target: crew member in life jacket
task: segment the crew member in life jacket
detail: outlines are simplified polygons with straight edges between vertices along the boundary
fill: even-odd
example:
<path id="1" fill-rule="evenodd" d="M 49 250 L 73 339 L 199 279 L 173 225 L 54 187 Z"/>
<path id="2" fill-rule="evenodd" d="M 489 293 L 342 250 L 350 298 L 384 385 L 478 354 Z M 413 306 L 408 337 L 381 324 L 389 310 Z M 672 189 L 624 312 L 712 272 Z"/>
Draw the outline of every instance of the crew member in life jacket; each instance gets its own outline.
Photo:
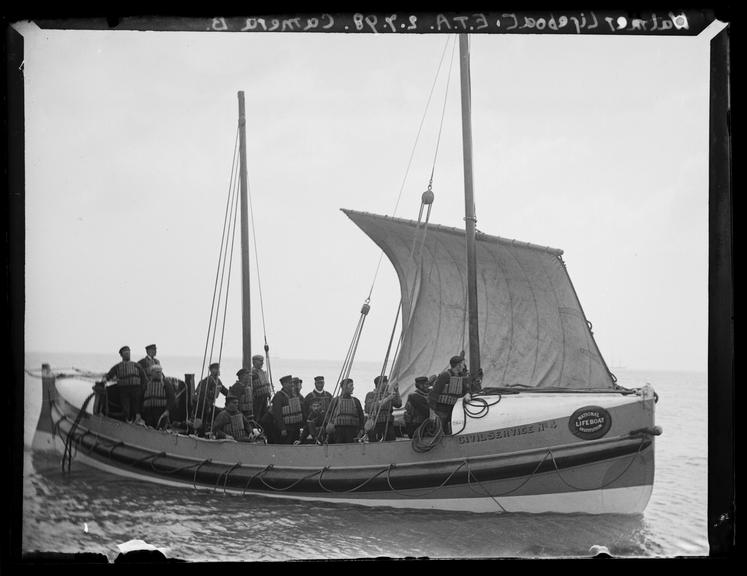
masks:
<path id="1" fill-rule="evenodd" d="M 280 380 L 283 389 L 276 393 L 272 401 L 272 410 L 275 429 L 274 437 L 277 442 L 281 444 L 293 444 L 298 438 L 303 421 L 303 417 L 301 401 L 293 392 L 293 376 L 283 376 Z"/>
<path id="2" fill-rule="evenodd" d="M 195 423 L 195 427 L 198 431 L 198 435 L 202 436 L 211 430 L 211 427 L 214 416 L 214 403 L 220 393 L 227 397 L 228 391 L 220 379 L 220 367 L 219 363 L 212 363 L 209 367 L 209 372 L 208 376 L 200 381 L 195 391 L 193 398 L 193 402 L 195 419 L 200 421 Z"/>
<path id="3" fill-rule="evenodd" d="M 161 366 L 155 363 L 151 368 L 150 373 L 149 380 L 146 386 L 143 397 L 143 418 L 147 426 L 161 429 L 166 428 L 170 422 L 170 415 L 176 412 L 176 393 L 172 382 L 164 378 Z"/>
<path id="4" fill-rule="evenodd" d="M 230 392 L 226 398 L 226 407 L 216 416 L 212 430 L 215 439 L 232 439 L 241 442 L 247 442 L 255 439 L 253 422 L 242 413 L 240 409 L 240 398 Z"/>
<path id="5" fill-rule="evenodd" d="M 438 375 L 428 395 L 428 403 L 431 411 L 430 415 L 431 419 L 440 418 L 443 430 L 447 434 L 451 433 L 450 421 L 453 408 L 457 400 L 471 392 L 472 379 L 467 370 L 464 358 L 460 356 L 453 356 L 450 360 L 450 368 Z"/>
<path id="6" fill-rule="evenodd" d="M 301 432 L 300 439 L 302 443 L 309 441 L 312 442 L 318 442 L 322 440 L 323 425 L 325 416 L 332 399 L 332 395 L 328 391 L 324 390 L 325 382 L 323 375 L 314 377 L 314 384 L 315 388 L 303 400 L 304 427 Z"/>
<path id="7" fill-rule="evenodd" d="M 139 360 L 138 362 L 143 368 L 147 376 L 150 376 L 150 372 L 151 368 L 155 365 L 160 365 L 160 360 L 156 358 L 157 348 L 155 344 L 150 345 L 146 346 L 146 356 Z"/>
<path id="8" fill-rule="evenodd" d="M 369 441 L 396 440 L 396 432 L 394 424 L 393 408 L 400 408 L 402 404 L 397 382 L 388 387 L 388 376 L 378 376 L 374 379 L 375 389 L 367 393 L 364 401 L 367 420 L 366 426 Z"/>
<path id="9" fill-rule="evenodd" d="M 263 418 L 268 411 L 269 407 L 269 401 L 272 394 L 271 391 L 272 387 L 267 374 L 262 368 L 265 358 L 261 355 L 254 355 L 252 358 L 252 373 L 257 376 L 257 381 L 252 376 L 253 398 L 253 410 L 256 422 L 262 422 Z"/>
<path id="10" fill-rule="evenodd" d="M 238 381 L 229 388 L 229 393 L 237 398 L 239 410 L 248 420 L 254 421 L 253 402 L 253 375 L 250 369 L 242 368 L 236 373 Z"/>
<path id="11" fill-rule="evenodd" d="M 355 442 L 357 438 L 363 435 L 363 428 L 365 420 L 363 410 L 360 401 L 351 395 L 354 389 L 354 383 L 352 379 L 347 378 L 341 381 L 341 391 L 340 396 L 333 398 L 330 409 L 331 415 L 330 422 L 327 426 L 327 433 L 333 436 L 335 443 L 348 443 Z"/>
<path id="12" fill-rule="evenodd" d="M 146 425 L 141 416 L 142 393 L 148 381 L 147 375 L 141 365 L 131 360 L 130 356 L 131 352 L 129 346 L 123 346 L 119 351 L 122 360 L 111 368 L 103 380 L 108 381 L 116 378 L 122 410 L 124 414 L 124 419 L 128 422 L 134 422 L 141 425 Z"/>
<path id="13" fill-rule="evenodd" d="M 430 410 L 428 403 L 428 398 L 429 378 L 425 376 L 415 378 L 415 392 L 409 394 L 405 406 L 404 420 L 408 437 L 412 438 L 416 429 L 426 420 L 429 418 Z"/>

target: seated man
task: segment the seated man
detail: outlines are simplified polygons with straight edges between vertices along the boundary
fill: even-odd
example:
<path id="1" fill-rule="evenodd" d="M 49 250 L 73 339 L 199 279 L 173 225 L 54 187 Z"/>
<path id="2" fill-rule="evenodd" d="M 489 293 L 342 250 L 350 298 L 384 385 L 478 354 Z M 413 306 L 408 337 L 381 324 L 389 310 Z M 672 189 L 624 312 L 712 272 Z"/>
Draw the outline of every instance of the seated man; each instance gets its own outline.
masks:
<path id="1" fill-rule="evenodd" d="M 217 415 L 213 423 L 213 434 L 216 439 L 233 439 L 240 442 L 248 442 L 255 439 L 255 435 L 252 423 L 239 409 L 239 398 L 229 393 L 226 399 L 226 408 Z"/>

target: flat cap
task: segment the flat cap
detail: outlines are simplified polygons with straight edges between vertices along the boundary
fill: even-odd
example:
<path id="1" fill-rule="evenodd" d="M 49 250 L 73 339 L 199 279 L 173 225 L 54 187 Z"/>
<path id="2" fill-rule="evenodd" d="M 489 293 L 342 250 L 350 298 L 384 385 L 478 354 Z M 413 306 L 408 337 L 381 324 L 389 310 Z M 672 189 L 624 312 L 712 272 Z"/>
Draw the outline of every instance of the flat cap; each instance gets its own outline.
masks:
<path id="1" fill-rule="evenodd" d="M 216 362 L 217 363 L 212 363 L 209 365 L 209 369 L 218 368 L 220 367 L 220 364 Z"/>
<path id="2" fill-rule="evenodd" d="M 250 372 L 251 371 L 243 367 L 237 371 L 236 376 L 240 378 L 242 376 Z"/>
<path id="3" fill-rule="evenodd" d="M 315 382 L 320 382 L 318 381 L 324 382 L 324 376 L 318 376 L 314 377 L 314 379 Z"/>
<path id="4" fill-rule="evenodd" d="M 145 349 L 146 351 L 150 349 L 154 349 L 157 348 L 156 344 L 150 344 L 145 347 Z"/>
<path id="5" fill-rule="evenodd" d="M 374 383 L 378 385 L 382 380 L 383 377 L 383 382 L 388 382 L 388 378 L 385 374 L 382 378 L 382 376 L 378 376 L 374 378 Z"/>
<path id="6" fill-rule="evenodd" d="M 415 379 L 415 383 L 418 384 L 423 384 L 428 383 L 429 379 L 429 378 L 425 376 L 421 376 L 416 378 Z"/>
<path id="7" fill-rule="evenodd" d="M 130 351 L 130 347 L 125 345 L 126 346 L 122 346 L 119 350 L 119 353 L 122 354 L 125 350 Z"/>
<path id="8" fill-rule="evenodd" d="M 252 360 L 264 360 L 264 356 L 257 354 L 252 356 Z"/>
<path id="9" fill-rule="evenodd" d="M 450 360 L 450 366 L 453 367 L 457 365 L 463 361 L 465 359 L 461 356 L 452 356 Z"/>
<path id="10" fill-rule="evenodd" d="M 282 384 L 288 384 L 292 383 L 292 379 L 293 379 L 292 375 L 287 375 L 280 378 L 281 385 Z"/>

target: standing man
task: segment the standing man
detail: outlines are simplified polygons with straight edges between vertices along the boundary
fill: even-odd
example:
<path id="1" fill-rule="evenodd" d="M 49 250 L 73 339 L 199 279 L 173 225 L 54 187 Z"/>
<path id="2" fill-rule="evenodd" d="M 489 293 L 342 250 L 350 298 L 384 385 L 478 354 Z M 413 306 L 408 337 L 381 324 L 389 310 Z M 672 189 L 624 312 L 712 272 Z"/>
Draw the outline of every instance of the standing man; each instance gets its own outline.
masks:
<path id="1" fill-rule="evenodd" d="M 323 376 L 318 376 L 314 378 L 314 390 L 306 396 L 303 403 L 304 425 L 300 438 L 301 442 L 305 441 L 310 434 L 315 442 L 320 440 L 324 419 L 332 399 L 332 395 L 328 391 L 324 390 L 325 381 Z"/>
<path id="2" fill-rule="evenodd" d="M 367 433 L 370 441 L 396 440 L 396 432 L 394 426 L 393 408 L 400 408 L 402 404 L 397 382 L 388 388 L 388 376 L 377 376 L 374 380 L 374 390 L 366 394 L 365 401 L 365 409 L 369 422 L 366 427 L 372 427 Z"/>
<path id="3" fill-rule="evenodd" d="M 170 414 L 175 413 L 176 399 L 175 390 L 172 382 L 163 378 L 161 365 L 155 364 L 151 367 L 149 380 L 146 386 L 143 398 L 143 418 L 147 426 L 158 428 L 164 428 L 164 425 L 160 426 L 158 425 L 164 415 L 169 418 Z"/>
<path id="4" fill-rule="evenodd" d="M 292 381 L 293 385 L 293 391 L 294 395 L 298 397 L 303 405 L 304 400 L 304 396 L 301 392 L 302 384 L 302 379 L 297 377 L 293 377 Z"/>
<path id="5" fill-rule="evenodd" d="M 471 392 L 472 378 L 467 370 L 464 358 L 460 356 L 453 356 L 450 360 L 450 368 L 439 374 L 428 396 L 428 401 L 431 419 L 440 418 L 444 434 L 451 434 L 450 420 L 454 405 L 461 398 Z"/>
<path id="6" fill-rule="evenodd" d="M 334 435 L 334 443 L 350 443 L 354 441 L 363 434 L 364 416 L 363 410 L 359 400 L 352 396 L 354 388 L 354 383 L 352 379 L 346 378 L 341 383 L 341 391 L 340 395 L 332 400 L 331 411 L 331 420 L 327 431 Z"/>
<path id="7" fill-rule="evenodd" d="M 428 388 L 429 378 L 425 376 L 420 376 L 415 379 L 415 392 L 409 394 L 405 406 L 404 420 L 408 437 L 412 438 L 416 429 L 426 420 L 429 418 L 430 412 L 428 401 Z"/>
<path id="8" fill-rule="evenodd" d="M 254 420 L 252 379 L 253 373 L 248 368 L 241 368 L 236 374 L 238 378 L 237 382 L 232 385 L 229 389 L 229 393 L 238 398 L 238 410 L 250 421 Z"/>
<path id="9" fill-rule="evenodd" d="M 265 358 L 261 355 L 254 355 L 252 358 L 252 373 L 257 376 L 257 381 L 252 376 L 253 398 L 253 410 L 256 421 L 261 423 L 268 410 L 272 387 L 267 374 L 262 368 Z"/>
<path id="10" fill-rule="evenodd" d="M 282 389 L 276 393 L 272 401 L 272 407 L 274 424 L 276 433 L 274 438 L 282 444 L 293 444 L 298 438 L 303 419 L 301 400 L 293 392 L 293 379 L 291 375 L 287 375 L 280 379 Z"/>
<path id="11" fill-rule="evenodd" d="M 141 425 L 146 425 L 141 416 L 141 405 L 142 393 L 147 384 L 148 380 L 144 370 L 139 364 L 131 360 L 131 351 L 129 346 L 123 346 L 119 351 L 122 360 L 111 368 L 105 376 L 105 382 L 116 378 L 124 419 L 128 422 L 134 422 Z"/>
<path id="12" fill-rule="evenodd" d="M 214 415 L 214 403 L 220 393 L 227 395 L 228 391 L 222 383 L 220 379 L 220 367 L 219 363 L 212 363 L 209 367 L 209 372 L 208 376 L 200 381 L 195 391 L 193 399 L 193 405 L 195 408 L 195 419 L 199 419 L 200 422 L 196 426 L 199 435 L 203 435 L 210 431 Z"/>
<path id="13" fill-rule="evenodd" d="M 160 360 L 156 358 L 157 348 L 155 344 L 150 345 L 146 346 L 146 356 L 139 360 L 138 362 L 142 367 L 145 371 L 146 375 L 149 376 L 151 368 L 156 365 L 160 365 Z"/>

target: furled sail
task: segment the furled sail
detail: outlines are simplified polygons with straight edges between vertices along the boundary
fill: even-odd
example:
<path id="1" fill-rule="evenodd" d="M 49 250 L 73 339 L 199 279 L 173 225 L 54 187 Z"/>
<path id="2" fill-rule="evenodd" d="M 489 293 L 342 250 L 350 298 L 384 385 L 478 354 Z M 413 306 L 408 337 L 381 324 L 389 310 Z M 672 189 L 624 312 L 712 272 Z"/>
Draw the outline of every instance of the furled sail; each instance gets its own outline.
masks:
<path id="1" fill-rule="evenodd" d="M 478 233 L 476 237 L 479 328 L 483 387 L 511 387 L 578 389 L 612 389 L 614 383 L 594 340 L 561 257 L 562 251 Z M 400 382 L 400 392 L 404 395 L 413 390 L 416 376 L 437 374 L 446 368 L 450 357 L 463 351 L 469 359 L 466 295 L 465 230 L 429 224 L 421 253 L 411 256 L 418 222 L 348 210 L 342 211 L 379 245 L 391 261 L 399 277 L 403 305 L 402 314 L 404 337 L 391 379 Z M 422 223 L 417 235 L 422 239 Z"/>

